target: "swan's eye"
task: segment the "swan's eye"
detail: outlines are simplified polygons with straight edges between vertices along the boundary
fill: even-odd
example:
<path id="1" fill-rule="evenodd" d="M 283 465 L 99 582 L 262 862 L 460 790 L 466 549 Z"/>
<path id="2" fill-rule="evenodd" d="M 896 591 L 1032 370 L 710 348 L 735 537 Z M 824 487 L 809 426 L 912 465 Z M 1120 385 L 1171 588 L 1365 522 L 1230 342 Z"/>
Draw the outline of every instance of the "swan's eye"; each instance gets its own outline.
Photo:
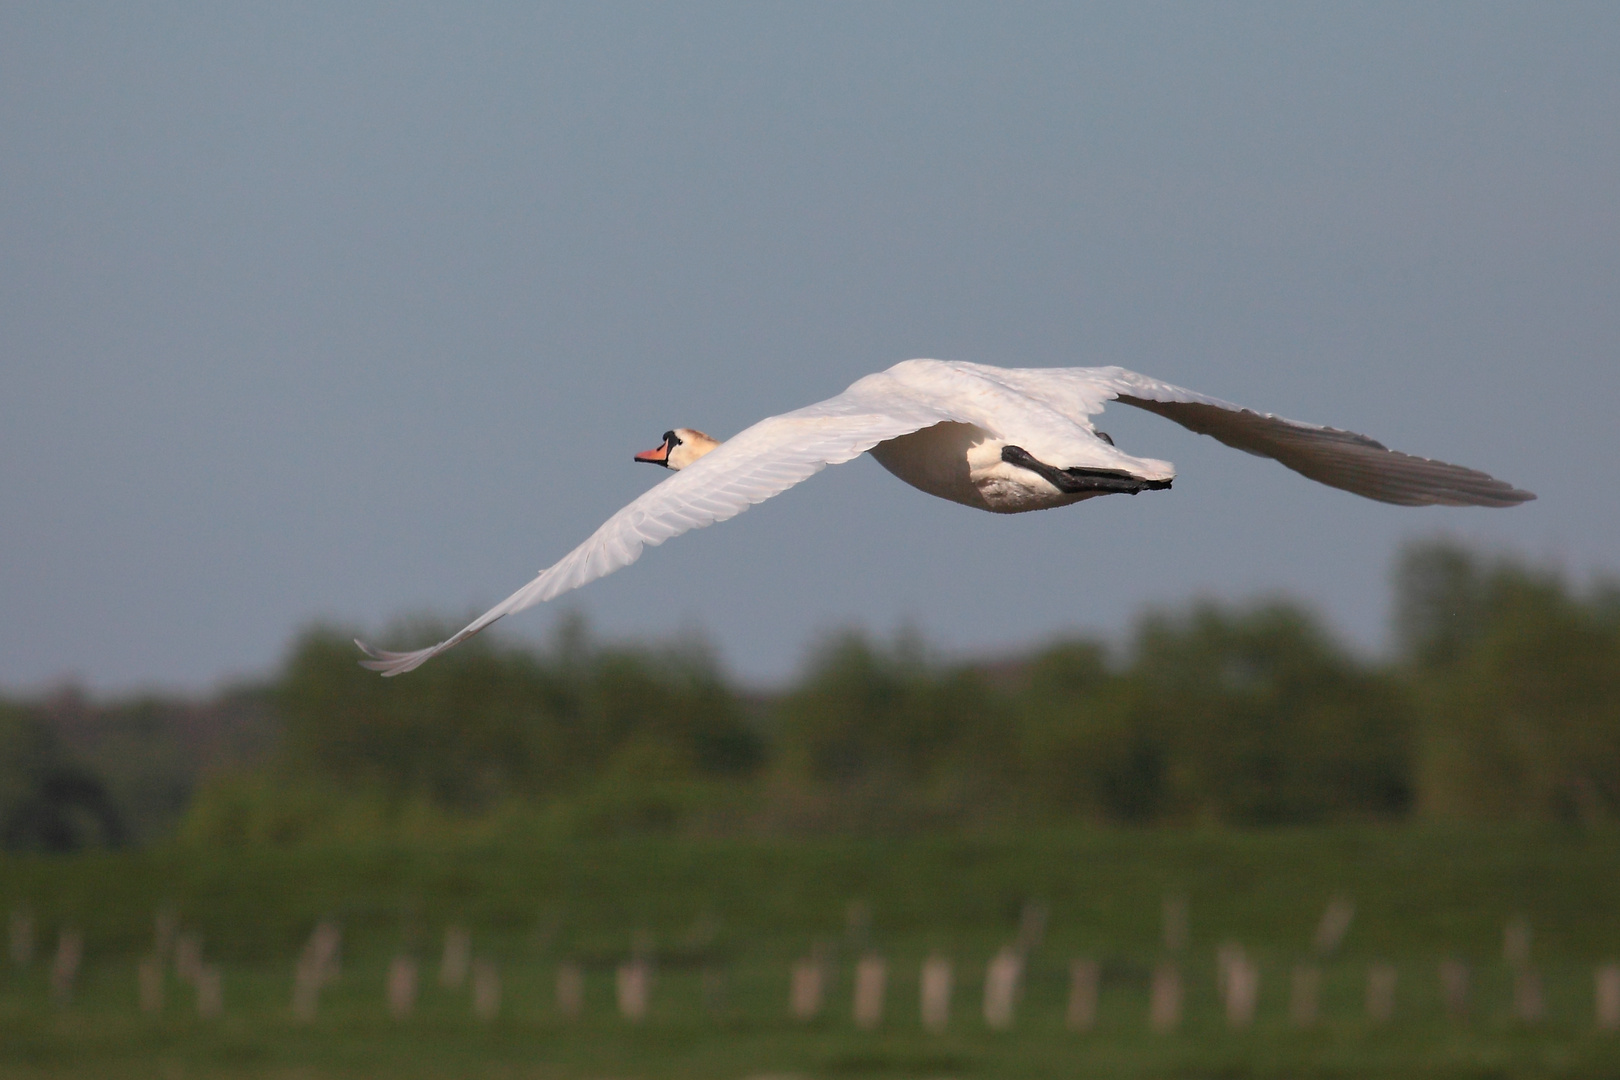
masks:
<path id="1" fill-rule="evenodd" d="M 664 439 L 667 446 L 671 450 L 675 447 L 681 445 L 683 441 L 678 437 L 674 430 L 664 433 Z"/>

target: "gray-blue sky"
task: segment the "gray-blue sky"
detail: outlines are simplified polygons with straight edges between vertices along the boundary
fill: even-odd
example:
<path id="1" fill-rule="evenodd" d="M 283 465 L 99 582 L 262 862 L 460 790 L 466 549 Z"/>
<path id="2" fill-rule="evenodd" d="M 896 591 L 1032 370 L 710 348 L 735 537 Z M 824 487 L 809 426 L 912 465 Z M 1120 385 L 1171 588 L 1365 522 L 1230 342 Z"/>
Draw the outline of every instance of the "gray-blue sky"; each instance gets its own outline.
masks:
<path id="1" fill-rule="evenodd" d="M 925 497 L 863 458 L 723 525 L 676 540 L 570 600 L 605 634 L 659 640 L 700 627 L 744 677 L 781 678 L 829 627 L 911 625 L 948 650 L 1002 652 L 1061 631 L 1118 632 L 1144 604 L 1289 591 L 1369 649 L 1383 638 L 1389 561 L 1403 539 L 1442 532 L 1586 571 L 1620 565 L 1620 433 L 1620 7 L 1613 5 L 927 5 L 837 6 L 7 5 L 0 21 L 0 685 L 25 689 L 73 676 L 98 689 L 192 687 L 271 670 L 295 629 L 319 617 L 375 628 L 397 613 L 481 611 L 561 554 L 660 475 L 628 459 L 672 425 L 730 434 L 758 418 L 831 395 L 862 374 L 915 355 L 1017 365 L 1120 364 L 1255 407 L 1364 431 L 1396 447 L 1486 469 L 1542 496 L 1515 511 L 1396 510 L 1326 489 L 1151 417 L 1109 414 L 1105 425 L 1130 449 L 1179 463 L 1176 491 L 1003 520 Z M 543 635 L 555 616 L 543 608 L 507 621 L 501 633 Z"/>

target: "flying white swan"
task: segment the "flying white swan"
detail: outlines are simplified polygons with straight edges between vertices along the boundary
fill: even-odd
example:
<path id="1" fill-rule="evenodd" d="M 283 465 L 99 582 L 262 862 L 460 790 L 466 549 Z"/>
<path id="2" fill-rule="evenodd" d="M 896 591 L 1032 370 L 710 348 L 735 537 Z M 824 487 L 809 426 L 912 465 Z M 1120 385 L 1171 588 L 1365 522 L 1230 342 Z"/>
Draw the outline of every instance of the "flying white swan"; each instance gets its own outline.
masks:
<path id="1" fill-rule="evenodd" d="M 1111 399 L 1142 408 L 1251 454 L 1269 457 L 1313 480 L 1382 502 L 1404 505 L 1511 506 L 1536 497 L 1475 470 L 1396 452 L 1363 435 L 1259 413 L 1116 367 L 1051 369 L 1007 369 L 977 364 L 918 359 L 866 377 L 826 401 L 760 421 L 724 443 L 687 427 L 668 431 L 658 449 L 635 455 L 635 460 L 662 465 L 674 473 L 620 510 L 573 551 L 450 638 L 429 648 L 396 654 L 355 642 L 371 658 L 360 663 L 389 677 L 411 670 L 507 615 L 553 598 L 637 561 L 644 549 L 690 530 L 723 521 L 833 465 L 869 452 L 894 475 L 925 492 L 983 510 L 1008 514 L 1062 506 L 1104 494 L 1168 489 L 1175 475 L 1171 463 L 1127 455 L 1090 422 Z"/>

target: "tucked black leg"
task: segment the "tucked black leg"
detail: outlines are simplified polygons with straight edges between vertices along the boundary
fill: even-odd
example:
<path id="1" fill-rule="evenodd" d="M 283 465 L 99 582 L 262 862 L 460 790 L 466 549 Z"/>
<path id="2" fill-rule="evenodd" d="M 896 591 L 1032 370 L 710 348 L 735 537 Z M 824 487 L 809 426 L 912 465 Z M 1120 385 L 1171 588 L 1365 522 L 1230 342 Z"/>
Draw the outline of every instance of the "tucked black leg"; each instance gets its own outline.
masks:
<path id="1" fill-rule="evenodd" d="M 1060 491 L 1067 493 L 1116 493 L 1135 494 L 1144 490 L 1163 490 L 1172 487 L 1172 481 L 1143 479 L 1121 470 L 1078 468 L 1062 469 L 1043 463 L 1018 446 L 1008 445 L 1002 449 L 1001 456 L 1003 461 L 1031 471 L 1044 478 Z"/>

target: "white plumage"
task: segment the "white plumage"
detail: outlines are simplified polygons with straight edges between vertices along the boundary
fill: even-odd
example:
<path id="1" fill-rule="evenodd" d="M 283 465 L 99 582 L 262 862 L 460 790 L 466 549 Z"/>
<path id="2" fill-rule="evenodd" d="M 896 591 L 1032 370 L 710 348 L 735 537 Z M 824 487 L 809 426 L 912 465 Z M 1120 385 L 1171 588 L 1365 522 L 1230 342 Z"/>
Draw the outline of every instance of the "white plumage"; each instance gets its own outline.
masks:
<path id="1" fill-rule="evenodd" d="M 1272 458 L 1307 477 L 1372 499 L 1399 505 L 1510 506 L 1535 497 L 1479 471 L 1392 451 L 1366 436 L 1259 413 L 1116 367 L 1052 369 L 1007 369 L 961 362 L 910 360 L 860 380 L 832 399 L 763 420 L 719 445 L 688 428 L 669 433 L 660 449 L 637 457 L 679 470 L 610 517 L 585 542 L 455 635 L 427 649 L 395 654 L 356 642 L 370 658 L 361 664 L 389 676 L 406 672 L 506 616 L 553 598 L 634 562 L 645 549 L 690 530 L 723 521 L 831 466 L 869 452 L 892 473 L 921 490 L 980 509 L 1009 514 L 1064 505 L 1103 494 L 1168 488 L 1175 474 L 1171 463 L 1130 456 L 1097 431 L 1090 421 L 1111 399 L 1145 409 L 1252 454 Z"/>

